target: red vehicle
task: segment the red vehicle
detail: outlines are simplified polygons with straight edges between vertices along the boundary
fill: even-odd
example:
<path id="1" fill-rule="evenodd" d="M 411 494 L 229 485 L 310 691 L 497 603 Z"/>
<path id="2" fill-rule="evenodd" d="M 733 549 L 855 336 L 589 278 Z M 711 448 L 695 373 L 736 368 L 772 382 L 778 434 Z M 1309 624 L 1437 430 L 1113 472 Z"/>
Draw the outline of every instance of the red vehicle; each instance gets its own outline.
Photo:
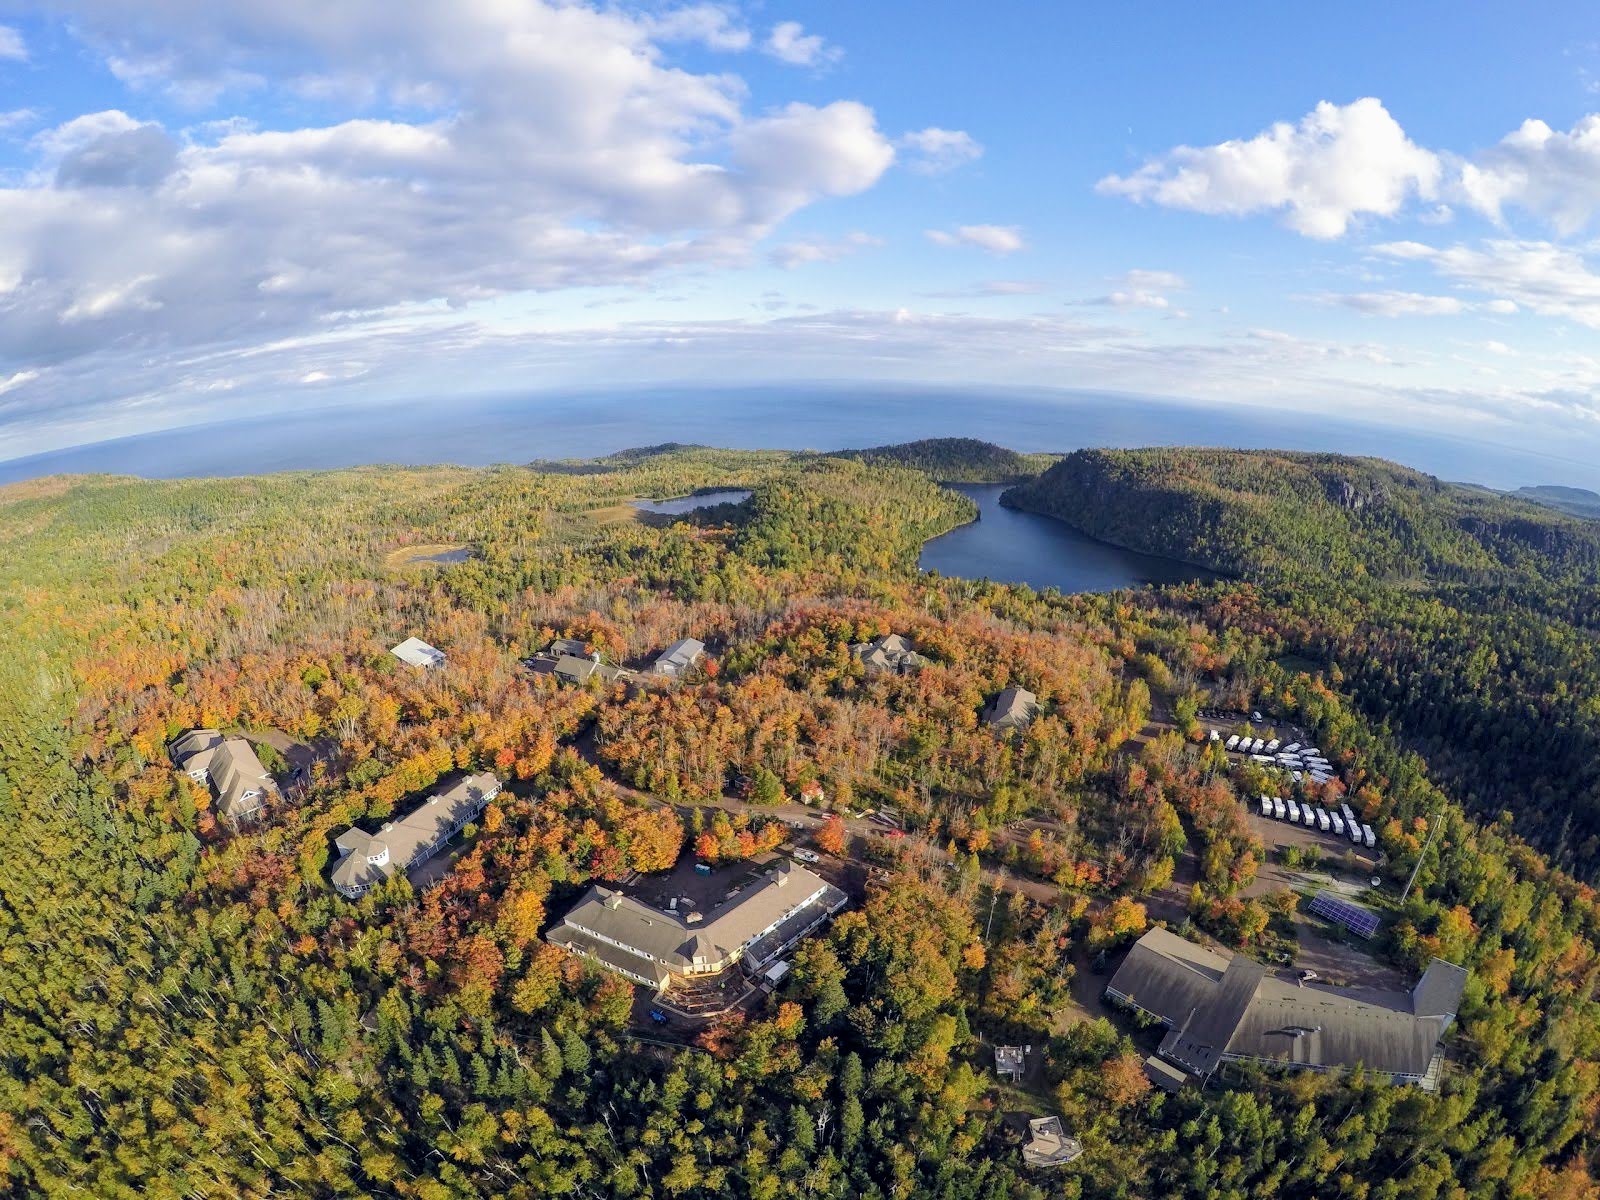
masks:
<path id="1" fill-rule="evenodd" d="M 906 836 L 905 831 L 898 829 L 890 829 L 885 831 L 882 836 L 889 839 L 901 839 Z"/>

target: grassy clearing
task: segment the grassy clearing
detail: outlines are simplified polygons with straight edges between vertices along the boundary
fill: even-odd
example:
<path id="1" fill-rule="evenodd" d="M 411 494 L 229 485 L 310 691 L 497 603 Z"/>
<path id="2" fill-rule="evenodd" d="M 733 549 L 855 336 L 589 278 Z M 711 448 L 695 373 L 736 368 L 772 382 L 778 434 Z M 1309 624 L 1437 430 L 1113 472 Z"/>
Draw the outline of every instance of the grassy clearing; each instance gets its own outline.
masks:
<path id="1" fill-rule="evenodd" d="M 468 545 L 461 543 L 431 543 L 402 547 L 389 553 L 385 558 L 385 565 L 387 569 L 398 570 L 413 567 L 424 567 L 446 565 L 421 561 L 441 554 L 469 549 Z"/>

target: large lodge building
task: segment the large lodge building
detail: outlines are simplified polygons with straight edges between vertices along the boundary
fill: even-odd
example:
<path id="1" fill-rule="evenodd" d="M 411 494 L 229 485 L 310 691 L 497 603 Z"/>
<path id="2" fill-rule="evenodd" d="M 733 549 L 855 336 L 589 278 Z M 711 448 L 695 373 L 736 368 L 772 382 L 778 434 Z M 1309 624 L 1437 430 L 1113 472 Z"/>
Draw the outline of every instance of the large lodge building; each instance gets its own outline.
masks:
<path id="1" fill-rule="evenodd" d="M 1146 1069 L 1155 1081 L 1169 1087 L 1210 1076 L 1225 1062 L 1243 1062 L 1335 1073 L 1362 1066 L 1395 1082 L 1436 1087 L 1441 1059 L 1438 1044 L 1456 1015 L 1468 973 L 1461 967 L 1435 958 L 1410 992 L 1335 987 L 1306 981 L 1285 981 L 1245 955 L 1224 956 L 1156 927 L 1134 945 L 1106 988 L 1106 996 L 1157 1020 L 1169 1030 Z"/>
<path id="2" fill-rule="evenodd" d="M 812 872 L 783 859 L 760 880 L 706 914 L 661 910 L 610 888 L 595 886 L 550 930 L 546 940 L 573 953 L 582 954 L 640 984 L 661 991 L 676 981 L 716 974 L 742 962 L 748 971 L 759 971 L 845 906 L 847 896 Z"/>

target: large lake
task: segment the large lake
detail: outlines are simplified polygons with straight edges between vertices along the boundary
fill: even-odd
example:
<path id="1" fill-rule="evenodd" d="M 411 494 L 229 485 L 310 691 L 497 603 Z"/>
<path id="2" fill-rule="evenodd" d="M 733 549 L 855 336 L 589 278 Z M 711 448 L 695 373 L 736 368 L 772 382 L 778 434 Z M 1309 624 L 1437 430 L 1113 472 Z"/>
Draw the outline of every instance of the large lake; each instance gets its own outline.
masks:
<path id="1" fill-rule="evenodd" d="M 1003 507 L 998 500 L 1008 485 L 947 484 L 979 504 L 980 519 L 926 542 L 919 561 L 920 567 L 953 577 L 1028 584 L 1038 590 L 1053 587 L 1065 593 L 1110 591 L 1150 584 L 1176 583 L 1217 577 L 1212 572 L 1176 561 L 1123 549 L 1092 538 L 1051 517 Z"/>
<path id="2" fill-rule="evenodd" d="M 1506 444 L 1355 423 L 1292 411 L 1211 406 L 1100 393 L 1016 389 L 807 384 L 782 387 L 670 387 L 407 402 L 294 411 L 161 432 L 22 458 L 9 458 L 5 427 L 0 424 L 0 484 L 55 473 L 103 472 L 156 477 L 231 475 L 377 464 L 455 463 L 471 465 L 605 454 L 666 441 L 693 442 L 732 448 L 839 449 L 942 436 L 976 436 L 1020 450 L 1066 451 L 1084 446 L 1211 445 L 1300 449 L 1381 455 L 1450 479 L 1503 487 L 1543 483 L 1596 487 L 1600 472 L 1577 444 L 1535 453 Z"/>

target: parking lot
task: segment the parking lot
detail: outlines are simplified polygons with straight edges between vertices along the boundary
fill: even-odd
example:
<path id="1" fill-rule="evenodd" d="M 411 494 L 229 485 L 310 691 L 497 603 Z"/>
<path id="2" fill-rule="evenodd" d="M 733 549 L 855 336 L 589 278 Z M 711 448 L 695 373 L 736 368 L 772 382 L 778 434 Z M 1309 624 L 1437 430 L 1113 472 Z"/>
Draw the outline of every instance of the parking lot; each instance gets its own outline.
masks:
<path id="1" fill-rule="evenodd" d="M 1327 859 L 1341 858 L 1347 851 L 1354 851 L 1364 858 L 1370 853 L 1364 849 L 1357 850 L 1348 837 L 1284 820 L 1264 818 L 1247 801 L 1247 815 L 1251 831 L 1270 849 L 1283 846 L 1314 847 Z"/>
<path id="2" fill-rule="evenodd" d="M 653 907 L 668 909 L 671 901 L 678 900 L 678 911 L 698 911 L 709 917 L 716 908 L 757 880 L 761 868 L 779 856 L 768 853 L 747 861 L 710 867 L 707 872 L 698 871 L 699 859 L 684 855 L 670 872 L 639 877 L 623 883 L 620 890 Z"/>

